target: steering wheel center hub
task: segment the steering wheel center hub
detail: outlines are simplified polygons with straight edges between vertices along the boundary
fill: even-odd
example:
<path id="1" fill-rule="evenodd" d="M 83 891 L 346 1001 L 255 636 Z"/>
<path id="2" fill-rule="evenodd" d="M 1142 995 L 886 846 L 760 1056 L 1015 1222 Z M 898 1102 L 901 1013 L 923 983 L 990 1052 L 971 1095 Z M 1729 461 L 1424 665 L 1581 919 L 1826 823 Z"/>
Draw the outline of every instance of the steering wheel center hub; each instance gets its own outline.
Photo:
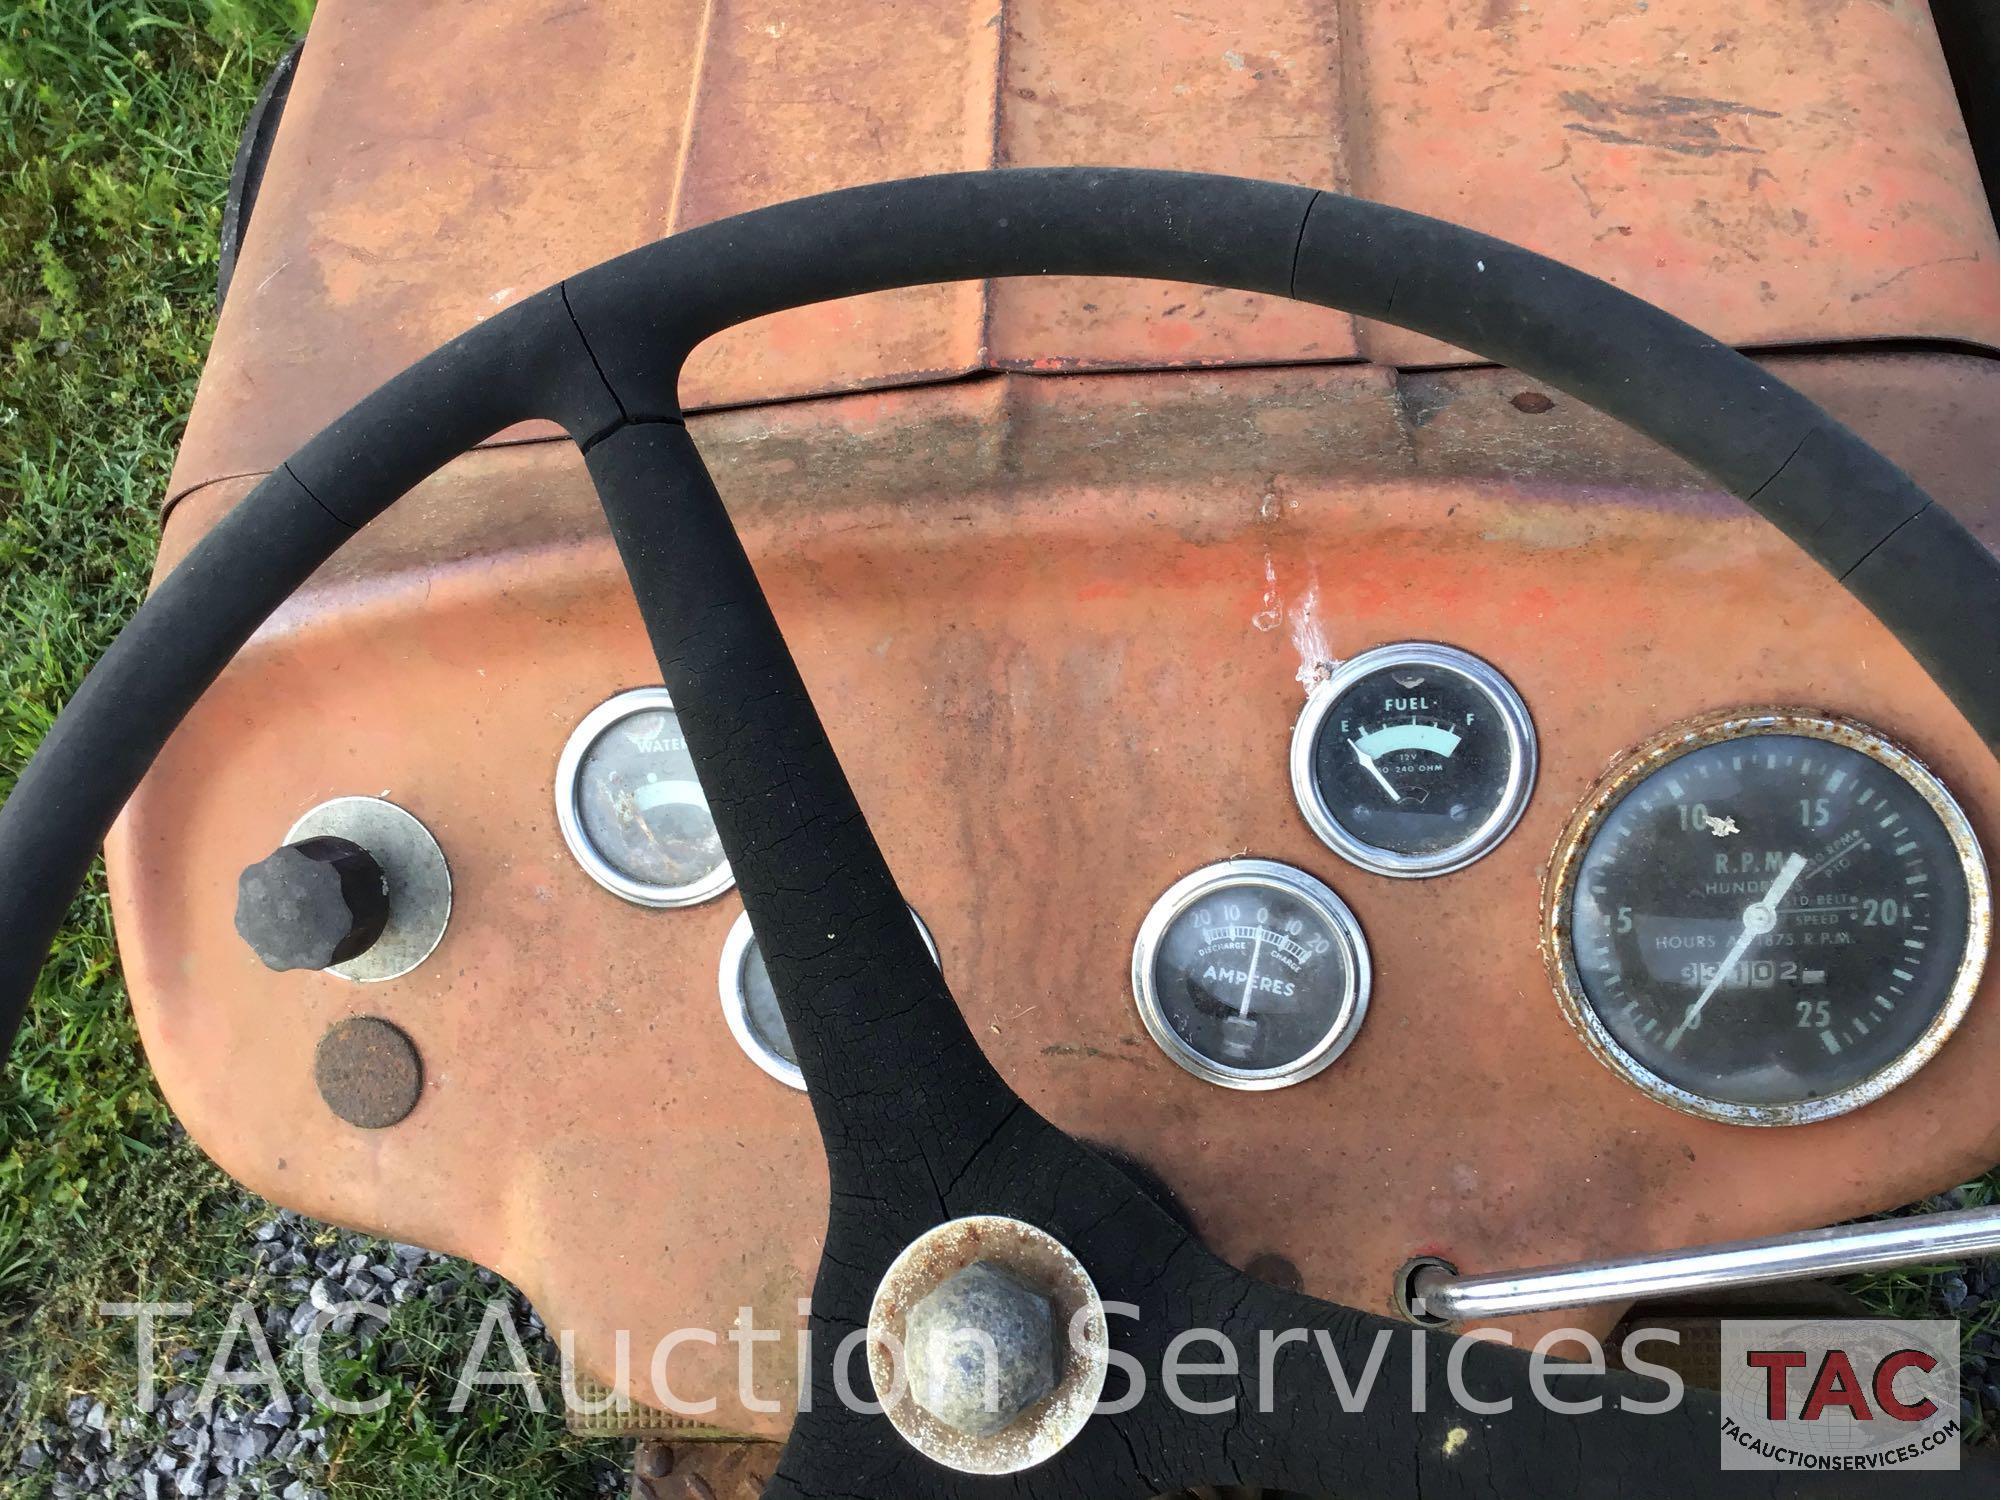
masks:
<path id="1" fill-rule="evenodd" d="M 895 1430 L 928 1458 L 960 1473 L 1011 1474 L 1040 1464 L 1072 1442 L 1094 1410 L 1109 1366 L 1105 1309 L 1090 1276 L 1074 1254 L 1045 1231 L 1018 1219 L 982 1215 L 951 1220 L 921 1235 L 892 1262 L 873 1299 L 868 1328 L 869 1369 L 876 1391 Z"/>

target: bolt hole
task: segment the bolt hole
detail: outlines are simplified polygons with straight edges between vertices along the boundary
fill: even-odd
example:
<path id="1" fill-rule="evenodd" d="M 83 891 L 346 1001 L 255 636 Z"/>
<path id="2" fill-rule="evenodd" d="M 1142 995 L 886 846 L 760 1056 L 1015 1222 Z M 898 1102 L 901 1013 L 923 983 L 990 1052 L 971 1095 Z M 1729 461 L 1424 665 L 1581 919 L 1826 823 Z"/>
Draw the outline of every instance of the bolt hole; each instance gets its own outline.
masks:
<path id="1" fill-rule="evenodd" d="M 1393 1301 L 1399 1315 L 1420 1327 L 1441 1329 L 1451 1326 L 1449 1319 L 1421 1311 L 1420 1278 L 1428 1278 L 1434 1275 L 1457 1276 L 1457 1267 L 1437 1256 L 1418 1256 L 1406 1261 L 1396 1274 L 1393 1291 Z"/>

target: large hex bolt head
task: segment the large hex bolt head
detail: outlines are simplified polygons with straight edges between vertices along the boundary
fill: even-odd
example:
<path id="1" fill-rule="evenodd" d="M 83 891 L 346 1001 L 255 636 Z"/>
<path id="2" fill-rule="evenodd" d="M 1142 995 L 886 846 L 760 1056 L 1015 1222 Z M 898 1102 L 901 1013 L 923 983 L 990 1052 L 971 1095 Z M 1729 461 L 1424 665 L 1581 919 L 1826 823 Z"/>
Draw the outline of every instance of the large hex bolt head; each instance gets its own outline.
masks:
<path id="1" fill-rule="evenodd" d="M 912 1395 L 917 1404 L 943 1424 L 969 1436 L 982 1438 L 998 1434 L 1055 1387 L 1057 1360 L 1055 1317 L 1050 1298 L 1008 1271 L 985 1261 L 970 1265 L 937 1286 L 911 1309 L 906 1319 L 905 1348 Z"/>
<path id="2" fill-rule="evenodd" d="M 366 951 L 382 935 L 389 913 L 386 876 L 374 858 L 361 846 L 337 836 L 318 836 L 287 845 L 241 872 L 235 922 L 239 934 L 272 970 L 323 969 L 347 961 Z"/>

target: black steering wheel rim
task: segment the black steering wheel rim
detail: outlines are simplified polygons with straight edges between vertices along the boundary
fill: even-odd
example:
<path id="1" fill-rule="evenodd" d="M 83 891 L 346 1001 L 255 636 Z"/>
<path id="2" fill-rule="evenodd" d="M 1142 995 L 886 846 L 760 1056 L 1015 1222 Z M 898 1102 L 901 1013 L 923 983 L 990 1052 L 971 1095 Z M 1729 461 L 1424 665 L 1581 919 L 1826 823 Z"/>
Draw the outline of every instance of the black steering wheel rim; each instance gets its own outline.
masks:
<path id="1" fill-rule="evenodd" d="M 1258 1332 L 1312 1329 L 1357 1369 L 1395 1324 L 1258 1284 L 1215 1258 L 1115 1165 L 1036 1116 L 990 1067 L 928 955 L 823 730 L 681 415 L 675 385 L 686 356 L 703 338 L 761 313 L 859 292 L 975 277 L 1056 273 L 1144 276 L 1285 295 L 1408 326 L 1513 366 L 1654 436 L 1784 529 L 1900 638 L 1992 747 L 1997 717 L 1996 559 L 1901 471 L 1810 402 L 1725 345 L 1601 281 L 1496 239 L 1381 205 L 1279 184 L 1160 171 L 1034 169 L 963 174 L 862 187 L 753 212 L 661 241 L 547 289 L 420 361 L 332 424 L 253 490 L 167 577 L 79 690 L 0 809 L 0 1035 L 10 1042 L 56 927 L 111 822 L 179 720 L 261 621 L 355 530 L 452 457 L 519 419 L 556 419 L 584 451 L 773 979 L 829 1154 L 833 1200 L 815 1301 L 814 1404 L 800 1416 L 771 1494 L 1145 1496 L 1186 1482 L 1239 1483 L 1345 1494 L 1789 1491 L 1815 1486 L 1809 1474 L 1716 1474 L 1716 1411 L 1694 1398 L 1667 1416 L 1624 1411 L 1659 1391 L 1625 1376 L 1574 1380 L 1608 1398 L 1597 1415 L 1560 1417 L 1529 1399 L 1525 1359 L 1487 1346 L 1467 1362 L 1469 1384 L 1518 1398 L 1506 1417 L 1446 1409 L 1442 1341 L 1390 1336 L 1378 1378 L 1392 1392 L 1427 1374 L 1431 1410 L 1412 1412 L 1406 1397 L 1342 1411 L 1309 1340 L 1276 1356 L 1286 1410 L 1257 1410 Z M 1217 1328 L 1239 1351 L 1234 1416 L 1195 1417 L 1154 1394 L 1124 1414 L 1095 1416 L 1072 1445 L 1029 1474 L 982 1480 L 945 1471 L 835 1396 L 831 1352 L 858 1325 L 887 1263 L 925 1228 L 968 1213 L 1002 1213 L 1043 1227 L 1079 1255 L 1107 1300 L 1141 1309 L 1114 1342 L 1153 1370 L 1175 1330 Z"/>

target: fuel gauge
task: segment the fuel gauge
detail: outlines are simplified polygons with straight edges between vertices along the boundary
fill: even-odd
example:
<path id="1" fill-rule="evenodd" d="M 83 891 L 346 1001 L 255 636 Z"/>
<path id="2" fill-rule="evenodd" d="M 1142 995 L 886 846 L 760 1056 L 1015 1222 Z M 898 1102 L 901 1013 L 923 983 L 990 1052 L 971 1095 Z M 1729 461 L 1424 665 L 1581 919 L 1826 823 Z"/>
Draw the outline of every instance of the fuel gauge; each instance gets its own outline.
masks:
<path id="1" fill-rule="evenodd" d="M 1467 652 L 1439 644 L 1412 642 L 1378 647 L 1346 661 L 1313 692 L 1293 731 L 1290 772 L 1299 806 L 1314 832 L 1337 853 L 1364 869 L 1394 877 L 1426 877 L 1461 869 L 1487 854 L 1513 829 L 1529 800 L 1537 767 L 1534 727 L 1520 695 L 1494 667 Z"/>

